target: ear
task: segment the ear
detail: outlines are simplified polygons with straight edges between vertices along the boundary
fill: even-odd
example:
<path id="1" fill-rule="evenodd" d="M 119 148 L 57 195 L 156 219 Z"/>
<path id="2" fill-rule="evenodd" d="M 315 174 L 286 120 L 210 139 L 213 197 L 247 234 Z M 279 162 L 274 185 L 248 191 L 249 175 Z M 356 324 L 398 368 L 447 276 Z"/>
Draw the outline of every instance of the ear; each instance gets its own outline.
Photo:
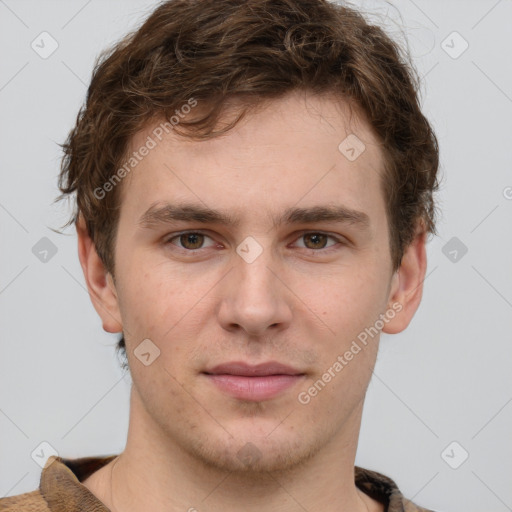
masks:
<path id="1" fill-rule="evenodd" d="M 111 333 L 122 332 L 122 325 L 116 290 L 111 274 L 106 269 L 103 263 L 97 253 L 94 243 L 90 237 L 84 220 L 81 215 L 76 224 L 78 239 L 78 250 L 80 263 L 82 268 L 91 300 L 96 311 L 101 318 L 104 330 Z"/>
<path id="2" fill-rule="evenodd" d="M 400 267 L 393 276 L 390 289 L 390 294 L 388 304 L 388 309 L 393 309 L 397 314 L 385 324 L 382 331 L 389 334 L 395 334 L 403 331 L 409 324 L 418 308 L 421 301 L 427 264 L 426 251 L 426 240 L 427 234 L 422 223 L 420 223 L 416 231 L 415 237 L 411 244 L 405 250 Z"/>

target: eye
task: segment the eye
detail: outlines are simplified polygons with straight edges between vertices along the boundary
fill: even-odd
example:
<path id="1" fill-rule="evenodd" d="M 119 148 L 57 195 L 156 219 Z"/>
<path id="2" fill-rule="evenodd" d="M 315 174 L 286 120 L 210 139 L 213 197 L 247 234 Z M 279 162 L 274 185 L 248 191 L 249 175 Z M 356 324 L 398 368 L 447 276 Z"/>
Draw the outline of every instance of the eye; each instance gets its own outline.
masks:
<path id="1" fill-rule="evenodd" d="M 194 232 L 186 232 L 179 234 L 174 235 L 166 240 L 165 243 L 170 243 L 188 251 L 192 251 L 204 248 L 203 245 L 205 239 L 209 239 L 213 241 L 210 237 L 200 232 Z M 172 242 L 177 239 L 178 243 Z"/>
<path id="2" fill-rule="evenodd" d="M 303 247 L 307 249 L 314 250 L 320 250 L 325 249 L 330 250 L 328 248 L 343 242 L 336 237 L 320 232 L 310 232 L 308 233 L 304 233 L 300 236 L 298 240 L 304 240 L 305 244 Z M 326 245 L 329 239 L 336 241 L 328 247 Z"/>
<path id="3" fill-rule="evenodd" d="M 194 252 L 209 247 L 213 247 L 217 244 L 213 239 L 204 233 L 197 231 L 190 231 L 172 235 L 163 242 L 166 244 L 171 244 L 186 252 Z M 301 234 L 298 240 L 303 240 L 305 244 L 297 246 L 311 251 L 320 252 L 328 252 L 331 250 L 335 250 L 335 246 L 339 245 L 343 245 L 343 241 L 339 238 L 322 232 L 307 232 Z M 211 241 L 209 246 L 204 245 L 207 238 Z M 328 245 L 330 238 L 332 242 Z"/>

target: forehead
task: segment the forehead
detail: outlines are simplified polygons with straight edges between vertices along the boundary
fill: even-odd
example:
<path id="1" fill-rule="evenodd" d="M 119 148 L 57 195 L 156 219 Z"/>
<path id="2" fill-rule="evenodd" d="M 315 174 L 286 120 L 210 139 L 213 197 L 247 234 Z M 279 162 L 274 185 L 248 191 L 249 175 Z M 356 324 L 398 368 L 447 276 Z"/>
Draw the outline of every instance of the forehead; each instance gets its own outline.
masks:
<path id="1" fill-rule="evenodd" d="M 311 204 L 342 202 L 352 209 L 377 209 L 384 204 L 380 193 L 383 158 L 380 145 L 371 128 L 355 109 L 350 109 L 347 103 L 332 96 L 294 93 L 282 98 L 264 102 L 223 135 L 200 141 L 188 139 L 169 129 L 161 133 L 165 119 L 153 121 L 131 139 L 126 158 L 141 151 L 144 146 L 151 146 L 123 182 L 122 202 L 138 212 L 156 202 L 191 199 L 212 208 L 219 202 L 240 212 L 247 210 L 264 216 L 271 211 L 279 215 L 280 206 L 306 206 Z M 229 122 L 238 112 L 234 102 L 221 118 L 221 122 Z M 201 111 L 192 111 L 184 117 L 190 120 Z"/>

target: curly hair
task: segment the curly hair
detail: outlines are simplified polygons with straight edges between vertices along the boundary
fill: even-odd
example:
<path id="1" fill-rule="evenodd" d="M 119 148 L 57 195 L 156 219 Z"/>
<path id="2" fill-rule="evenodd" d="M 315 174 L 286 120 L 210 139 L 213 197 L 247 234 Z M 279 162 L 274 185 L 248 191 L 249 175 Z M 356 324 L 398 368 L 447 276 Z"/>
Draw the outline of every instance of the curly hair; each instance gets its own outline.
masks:
<path id="1" fill-rule="evenodd" d="M 390 251 L 394 268 L 398 270 L 405 249 L 413 240 L 419 222 L 429 234 L 436 234 L 436 208 L 433 195 L 438 187 L 439 148 L 435 133 L 421 110 L 419 100 L 420 80 L 408 53 L 380 27 L 370 24 L 357 9 L 324 0 L 169 0 L 160 4 L 138 28 L 99 56 L 95 65 L 85 104 L 80 109 L 75 125 L 62 146 L 64 152 L 59 179 L 60 199 L 76 193 L 75 209 L 67 227 L 82 217 L 98 254 L 108 271 L 114 276 L 114 251 L 119 212 L 120 186 L 100 195 L 96 191 L 110 181 L 125 160 L 132 137 L 156 118 L 169 119 L 193 97 L 202 107 L 203 115 L 187 120 L 186 116 L 173 128 L 177 133 L 199 141 L 214 137 L 232 128 L 252 107 L 295 90 L 303 90 L 314 93 L 332 93 L 357 108 L 378 137 L 384 156 L 382 183 L 390 235 Z M 239 115 L 231 123 L 215 131 L 229 99 L 240 99 Z M 120 338 L 117 349 L 125 350 L 124 337 Z"/>

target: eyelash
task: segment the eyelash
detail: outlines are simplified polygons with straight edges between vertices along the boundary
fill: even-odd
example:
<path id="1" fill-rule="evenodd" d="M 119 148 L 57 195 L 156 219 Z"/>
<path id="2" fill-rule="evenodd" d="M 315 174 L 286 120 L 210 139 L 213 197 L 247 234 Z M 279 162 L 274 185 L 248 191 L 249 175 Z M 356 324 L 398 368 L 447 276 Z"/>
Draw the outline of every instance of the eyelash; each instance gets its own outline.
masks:
<path id="1" fill-rule="evenodd" d="M 326 254 L 339 249 L 339 245 L 348 245 L 343 240 L 331 234 L 320 231 L 303 231 L 299 236 L 296 240 L 297 240 L 309 234 L 318 234 L 327 236 L 338 243 L 326 248 L 312 249 L 305 247 L 299 247 L 302 249 L 311 253 L 322 253 Z M 187 249 L 171 243 L 173 240 L 187 234 L 199 234 L 212 239 L 208 234 L 202 231 L 197 231 L 194 230 L 190 231 L 185 231 L 173 234 L 173 235 L 165 239 L 164 244 L 167 245 L 171 244 L 178 248 L 181 252 L 188 253 L 192 255 L 197 253 L 203 249 L 208 249 L 203 247 L 198 249 Z"/>

